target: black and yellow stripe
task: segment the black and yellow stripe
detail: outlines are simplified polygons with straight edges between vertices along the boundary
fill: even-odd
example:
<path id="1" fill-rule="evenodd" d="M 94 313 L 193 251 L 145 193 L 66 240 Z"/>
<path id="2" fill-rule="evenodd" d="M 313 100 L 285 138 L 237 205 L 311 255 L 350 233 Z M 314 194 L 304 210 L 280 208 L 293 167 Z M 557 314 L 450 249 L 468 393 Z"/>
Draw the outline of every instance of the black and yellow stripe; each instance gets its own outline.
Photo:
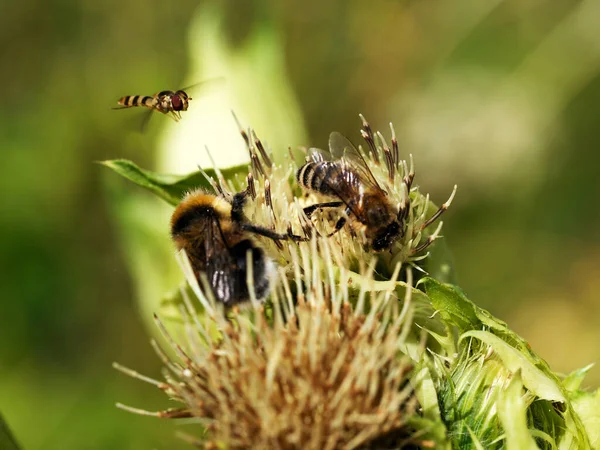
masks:
<path id="1" fill-rule="evenodd" d="M 119 99 L 118 102 L 119 105 L 125 107 L 131 107 L 142 106 L 150 108 L 154 108 L 156 102 L 155 97 L 151 96 L 145 96 L 136 95 L 132 96 L 125 96 Z"/>

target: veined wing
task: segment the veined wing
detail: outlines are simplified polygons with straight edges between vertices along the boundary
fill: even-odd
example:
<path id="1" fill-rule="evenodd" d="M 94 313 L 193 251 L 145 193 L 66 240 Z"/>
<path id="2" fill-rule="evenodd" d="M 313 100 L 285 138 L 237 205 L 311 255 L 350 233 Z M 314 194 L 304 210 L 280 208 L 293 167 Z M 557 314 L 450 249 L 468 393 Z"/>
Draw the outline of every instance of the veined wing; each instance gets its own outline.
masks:
<path id="1" fill-rule="evenodd" d="M 344 136 L 338 132 L 331 132 L 329 139 L 329 146 L 330 152 L 333 157 L 342 161 L 355 171 L 361 178 L 362 182 L 384 193 L 385 195 L 385 192 L 380 186 L 360 151 Z"/>
<path id="2" fill-rule="evenodd" d="M 218 220 L 211 220 L 205 229 L 204 252 L 205 261 L 203 261 L 204 270 L 213 293 L 217 300 L 227 305 L 233 304 L 239 301 L 244 294 L 241 290 L 239 269 L 237 267 L 237 262 L 231 253 L 223 234 Z M 245 277 L 242 283 L 246 283 Z"/>
<path id="3" fill-rule="evenodd" d="M 196 89 L 197 88 L 215 83 L 220 83 L 224 81 L 226 77 L 222 76 L 217 76 L 219 77 L 214 77 L 206 79 L 201 81 L 177 90 L 178 91 L 183 91 L 187 93 L 187 91 L 195 91 Z M 188 95 L 189 99 L 193 98 Z"/>
<path id="4" fill-rule="evenodd" d="M 308 149 L 308 157 L 311 162 L 319 163 L 322 162 L 326 160 L 331 160 L 330 155 L 329 153 L 317 148 L 312 147 Z"/>

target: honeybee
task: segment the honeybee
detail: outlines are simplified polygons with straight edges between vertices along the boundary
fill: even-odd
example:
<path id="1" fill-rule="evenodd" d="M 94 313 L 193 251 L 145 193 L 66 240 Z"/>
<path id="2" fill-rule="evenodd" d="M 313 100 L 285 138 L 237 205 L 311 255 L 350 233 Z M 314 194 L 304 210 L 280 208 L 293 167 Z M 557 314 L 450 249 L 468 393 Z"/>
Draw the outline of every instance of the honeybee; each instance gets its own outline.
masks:
<path id="1" fill-rule="evenodd" d="M 297 172 L 296 176 L 298 183 L 306 189 L 338 200 L 330 202 L 320 203 L 304 208 L 305 213 L 308 217 L 318 209 L 345 207 L 345 214 L 337 220 L 332 235 L 341 230 L 349 217 L 351 229 L 355 232 L 362 230 L 371 249 L 377 252 L 390 249 L 396 241 L 405 235 L 405 222 L 409 213 L 409 203 L 396 205 L 374 176 L 361 152 L 345 137 L 336 131 L 330 134 L 329 143 L 330 155 L 325 152 L 313 152 L 312 159 L 304 164 Z M 435 214 L 422 225 L 422 229 L 432 223 L 448 207 L 445 203 Z M 427 242 L 414 251 L 419 252 L 432 242 Z M 413 178 L 409 176 L 406 181 L 408 191 Z M 369 132 L 371 128 L 365 128 L 365 132 Z"/>
<path id="2" fill-rule="evenodd" d="M 181 111 L 187 111 L 191 98 L 184 89 L 175 91 L 166 90 L 157 93 L 152 96 L 147 96 L 137 95 L 121 97 L 118 101 L 119 106 L 112 109 L 125 109 L 133 107 L 145 107 L 153 111 L 157 111 L 170 116 L 177 122 L 181 119 Z"/>
<path id="3" fill-rule="evenodd" d="M 244 205 L 250 188 L 234 195 L 231 203 L 221 195 L 215 195 L 198 190 L 189 193 L 176 208 L 171 219 L 171 236 L 177 250 L 185 250 L 195 275 L 199 280 L 201 273 L 205 273 L 216 300 L 230 306 L 249 300 L 250 294 L 247 284 L 248 266 L 248 254 L 250 253 L 252 264 L 253 288 L 257 299 L 264 299 L 269 291 L 270 281 L 275 271 L 275 264 L 268 256 L 255 238 L 258 235 L 277 241 L 292 239 L 301 240 L 299 236 L 280 234 L 268 229 L 248 222 L 243 212 Z"/>

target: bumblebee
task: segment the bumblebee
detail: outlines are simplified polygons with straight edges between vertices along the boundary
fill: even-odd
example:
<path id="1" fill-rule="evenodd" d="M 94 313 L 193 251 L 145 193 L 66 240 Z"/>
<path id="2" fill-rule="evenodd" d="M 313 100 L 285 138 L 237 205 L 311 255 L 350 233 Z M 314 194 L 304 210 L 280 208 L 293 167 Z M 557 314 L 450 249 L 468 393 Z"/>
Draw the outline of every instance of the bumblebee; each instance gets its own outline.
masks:
<path id="1" fill-rule="evenodd" d="M 253 289 L 257 299 L 264 299 L 269 291 L 271 279 L 275 271 L 275 264 L 268 256 L 255 237 L 257 235 L 277 241 L 302 238 L 290 234 L 280 234 L 268 229 L 248 222 L 243 212 L 245 202 L 250 189 L 234 195 L 231 203 L 221 195 L 214 195 L 199 190 L 190 192 L 176 208 L 171 219 L 171 236 L 177 250 L 185 250 L 196 278 L 200 280 L 200 273 L 205 274 L 216 300 L 230 306 L 249 300 L 250 294 L 247 283 L 248 269 L 248 253 L 251 257 Z"/>
<path id="2" fill-rule="evenodd" d="M 147 96 L 137 95 L 121 97 L 118 101 L 119 106 L 112 109 L 125 109 L 135 107 L 145 107 L 153 111 L 157 111 L 162 113 L 168 115 L 176 121 L 181 120 L 181 111 L 187 111 L 191 98 L 184 89 L 175 91 L 166 90 L 157 93 L 152 96 Z"/>

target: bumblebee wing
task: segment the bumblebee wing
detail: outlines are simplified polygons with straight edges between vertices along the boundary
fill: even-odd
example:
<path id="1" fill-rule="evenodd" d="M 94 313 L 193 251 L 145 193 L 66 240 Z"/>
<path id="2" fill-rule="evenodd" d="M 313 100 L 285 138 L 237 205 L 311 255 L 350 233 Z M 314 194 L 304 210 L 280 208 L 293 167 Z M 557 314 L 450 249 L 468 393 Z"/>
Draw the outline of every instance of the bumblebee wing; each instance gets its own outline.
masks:
<path id="1" fill-rule="evenodd" d="M 336 159 L 340 159 L 345 164 L 354 171 L 359 174 L 363 183 L 385 193 L 377 181 L 360 151 L 344 136 L 338 132 L 331 132 L 329 139 L 329 146 L 331 155 Z"/>
<path id="2" fill-rule="evenodd" d="M 226 305 L 230 305 L 240 301 L 240 280 L 235 276 L 237 272 L 233 271 L 231 266 L 234 262 L 227 252 L 223 252 L 221 255 L 211 260 L 210 264 L 207 268 L 207 276 L 212 289 L 217 301 L 224 303 Z M 247 281 L 243 280 L 244 284 Z"/>
<path id="3" fill-rule="evenodd" d="M 227 305 L 235 303 L 239 296 L 239 282 L 236 275 L 236 262 L 234 257 L 233 257 L 225 240 L 218 220 L 211 220 L 205 229 L 204 250 L 204 254 L 205 260 L 203 265 L 207 278 L 216 300 Z"/>

